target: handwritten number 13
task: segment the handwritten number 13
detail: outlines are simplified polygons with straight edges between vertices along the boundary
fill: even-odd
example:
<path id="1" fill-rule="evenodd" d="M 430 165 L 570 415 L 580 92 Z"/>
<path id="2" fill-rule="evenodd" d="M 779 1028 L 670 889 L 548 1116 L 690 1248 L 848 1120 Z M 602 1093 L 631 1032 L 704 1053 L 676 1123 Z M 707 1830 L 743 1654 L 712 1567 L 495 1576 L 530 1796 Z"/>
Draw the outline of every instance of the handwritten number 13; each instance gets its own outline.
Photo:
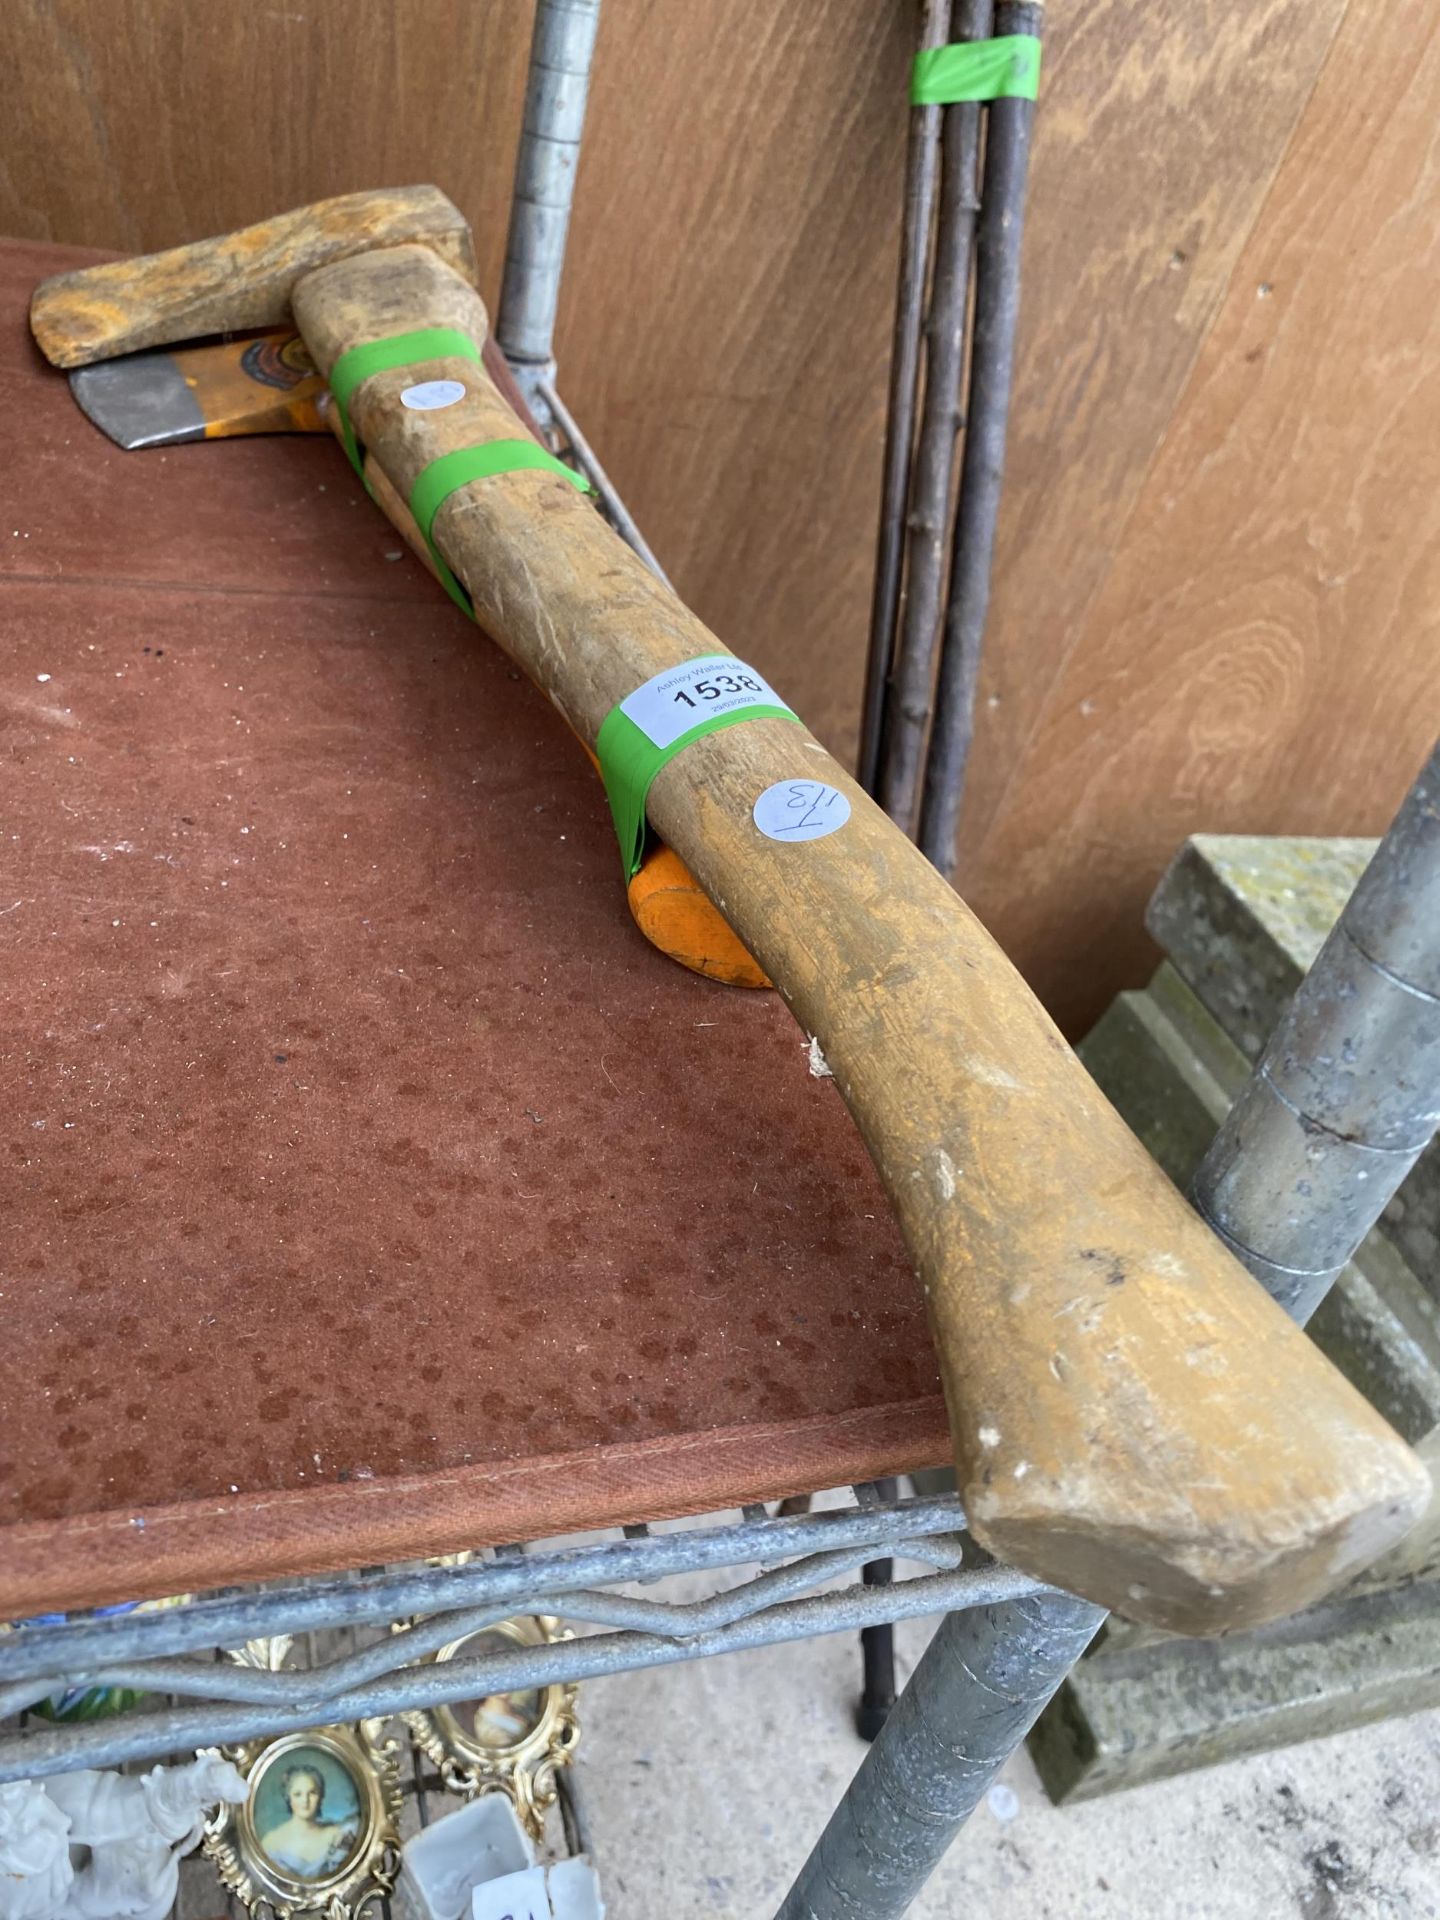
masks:
<path id="1" fill-rule="evenodd" d="M 801 818 L 777 827 L 777 832 L 802 831 L 818 823 L 824 810 L 828 809 L 840 796 L 837 790 L 807 782 L 792 784 L 788 790 L 790 797 L 786 803 L 787 810 L 800 812 Z"/>

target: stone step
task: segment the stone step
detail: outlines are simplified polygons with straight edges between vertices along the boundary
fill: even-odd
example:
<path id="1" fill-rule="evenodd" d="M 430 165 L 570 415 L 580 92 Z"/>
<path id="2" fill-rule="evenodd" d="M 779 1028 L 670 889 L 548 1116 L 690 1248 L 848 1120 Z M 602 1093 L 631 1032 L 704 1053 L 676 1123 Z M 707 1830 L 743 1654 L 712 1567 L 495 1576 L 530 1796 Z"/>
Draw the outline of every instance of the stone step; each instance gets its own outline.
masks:
<path id="1" fill-rule="evenodd" d="M 1217 1643 L 1186 1641 L 1113 1618 L 1032 1731 L 1030 1747 L 1047 1789 L 1056 1800 L 1089 1798 L 1222 1760 L 1357 1726 L 1440 1699 L 1440 1496 L 1426 1517 L 1401 1545 L 1326 1606 L 1269 1629 Z M 1236 1036 L 1246 1019 L 1272 1021 L 1300 974 L 1283 982 L 1274 942 L 1268 949 L 1269 984 L 1249 998 L 1218 964 L 1208 983 L 1212 999 L 1230 1011 L 1229 1029 L 1167 960 L 1144 991 L 1121 994 L 1078 1049 L 1089 1070 L 1165 1171 L 1184 1189 L 1251 1066 Z M 1426 1460 L 1440 1485 L 1440 1302 L 1402 1257 L 1397 1245 L 1377 1228 L 1367 1239 L 1309 1325 L 1315 1340 Z M 1287 901 L 1289 950 L 1318 949 L 1329 924 Z M 1236 935 L 1227 951 L 1239 975 L 1253 957 Z M 1369 850 L 1359 842 L 1351 865 L 1357 872 Z"/>
<path id="2" fill-rule="evenodd" d="M 1301 979 L 1313 962 L 1378 844 L 1375 840 L 1209 835 L 1191 836 L 1158 884 L 1146 913 L 1147 928 L 1209 1012 L 1249 1059 L 1256 1059 Z"/>
<path id="3" fill-rule="evenodd" d="M 1312 1611 L 1263 1630 L 1216 1641 L 1175 1641 L 1113 1649 L 1082 1659 L 1029 1736 L 1029 1750 L 1052 1801 L 1081 1801 L 1226 1760 L 1292 1744 L 1440 1704 L 1440 1586 L 1429 1582 Z"/>
<path id="4" fill-rule="evenodd" d="M 1374 840 L 1198 835 L 1188 840 L 1160 883 L 1147 911 L 1147 926 L 1178 972 L 1220 1027 L 1250 1061 L 1257 1059 L 1280 1015 L 1328 935 L 1377 844 Z M 1382 1216 L 1379 1231 L 1392 1241 L 1420 1281 L 1440 1299 L 1440 1144 L 1437 1140 L 1420 1159 Z"/>
<path id="5" fill-rule="evenodd" d="M 1169 963 L 1165 962 L 1144 991 L 1121 993 L 1078 1049 L 1087 1069 L 1170 1177 L 1185 1189 L 1250 1067 L 1245 1056 Z M 1440 1303 L 1378 1229 L 1370 1235 L 1310 1324 L 1313 1337 L 1407 1440 L 1440 1469 Z M 1429 1542 L 1416 1562 L 1419 1530 L 1397 1550 L 1395 1570 L 1410 1575 L 1428 1563 Z M 1384 1578 L 1374 1569 L 1366 1578 L 1373 1584 Z"/>

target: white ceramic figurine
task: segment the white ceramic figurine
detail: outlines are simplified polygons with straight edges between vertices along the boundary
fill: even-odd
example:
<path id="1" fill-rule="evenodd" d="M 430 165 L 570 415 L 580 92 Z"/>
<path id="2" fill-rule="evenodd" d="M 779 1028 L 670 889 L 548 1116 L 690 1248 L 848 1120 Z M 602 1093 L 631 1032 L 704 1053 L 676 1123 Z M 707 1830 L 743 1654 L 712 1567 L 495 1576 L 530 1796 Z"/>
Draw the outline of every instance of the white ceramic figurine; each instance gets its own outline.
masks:
<path id="1" fill-rule="evenodd" d="M 176 1768 L 157 1767 L 141 1778 L 90 1769 L 0 1790 L 0 1920 L 163 1920 L 175 1901 L 180 1857 L 199 1841 L 208 1809 L 221 1800 L 237 1805 L 247 1799 L 247 1786 L 236 1769 L 215 1754 Z"/>
<path id="2" fill-rule="evenodd" d="M 20 1782 L 0 1787 L 0 1920 L 47 1920 L 61 1912 L 73 1875 L 69 1852 L 69 1821 L 38 1783 Z"/>

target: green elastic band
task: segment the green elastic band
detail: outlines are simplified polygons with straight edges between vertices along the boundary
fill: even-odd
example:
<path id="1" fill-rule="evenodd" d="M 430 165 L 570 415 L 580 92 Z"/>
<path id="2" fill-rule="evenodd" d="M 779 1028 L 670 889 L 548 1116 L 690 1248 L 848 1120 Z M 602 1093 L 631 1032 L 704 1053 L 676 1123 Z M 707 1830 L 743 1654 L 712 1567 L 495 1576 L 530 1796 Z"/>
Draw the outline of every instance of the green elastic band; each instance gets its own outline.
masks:
<path id="1" fill-rule="evenodd" d="M 1010 98 L 1033 99 L 1037 98 L 1042 44 L 1035 35 L 1019 34 L 970 43 L 958 43 L 920 52 L 914 60 L 910 95 L 911 105 L 936 105 Z"/>
<path id="2" fill-rule="evenodd" d="M 467 333 L 451 328 L 430 328 L 389 336 L 350 349 L 335 362 L 327 382 L 339 415 L 345 449 L 357 474 L 363 479 L 363 464 L 349 412 L 349 403 L 360 382 L 376 373 L 440 358 L 463 357 L 479 363 L 482 357 L 481 349 Z"/>
<path id="3" fill-rule="evenodd" d="M 441 555 L 431 531 L 439 507 L 454 491 L 474 481 L 517 470 L 542 469 L 554 472 L 581 491 L 589 491 L 588 482 L 535 441 L 517 438 L 496 440 L 455 450 L 439 457 L 421 470 L 410 491 L 409 506 L 448 594 L 469 617 L 475 618 L 470 597 Z"/>
<path id="4" fill-rule="evenodd" d="M 659 770 L 697 739 L 746 721 L 773 717 L 801 724 L 799 716 L 783 704 L 767 703 L 706 719 L 681 735 L 668 746 L 660 749 L 618 704 L 608 713 L 598 732 L 595 749 L 619 845 L 627 885 L 642 865 L 646 836 L 646 804 L 650 787 Z M 723 655 L 704 655 L 696 658 L 728 658 Z"/>

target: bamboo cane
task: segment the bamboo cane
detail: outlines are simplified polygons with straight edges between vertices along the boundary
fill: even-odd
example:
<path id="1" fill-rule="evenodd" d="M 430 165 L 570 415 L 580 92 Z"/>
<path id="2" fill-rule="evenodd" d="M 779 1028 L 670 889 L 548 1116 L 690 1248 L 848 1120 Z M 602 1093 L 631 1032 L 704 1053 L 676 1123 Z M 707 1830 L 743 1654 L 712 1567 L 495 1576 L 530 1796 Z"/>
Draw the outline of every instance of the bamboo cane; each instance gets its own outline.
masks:
<path id="1" fill-rule="evenodd" d="M 977 183 L 981 107 L 967 100 L 944 108 L 940 191 L 934 273 L 926 329 L 926 370 L 922 419 L 911 480 L 903 622 L 884 719 L 878 798 L 894 821 L 913 836 L 932 701 L 940 636 L 954 490 L 956 440 L 963 420 L 961 393 L 973 243 L 978 210 Z M 968 43 L 989 38 L 994 15 L 993 0 L 962 0 L 954 37 Z"/>
<path id="2" fill-rule="evenodd" d="M 935 194 L 941 108 L 924 106 L 911 109 L 907 156 L 904 223 L 893 336 L 881 506 L 857 777 L 867 792 L 875 792 L 886 700 L 901 593 L 905 520 L 920 360 L 920 338 Z M 949 33 L 952 0 L 925 0 L 919 44 L 923 51 L 944 46 Z"/>
<path id="3" fill-rule="evenodd" d="M 1029 99 L 1001 98 L 988 108 L 985 164 L 977 242 L 976 299 L 967 426 L 953 548 L 950 592 L 922 804 L 919 847 L 947 878 L 954 869 L 956 831 L 973 728 L 973 710 L 990 589 L 991 565 L 1002 483 L 1018 309 L 1021 238 L 1034 106 Z M 1044 8 L 1028 0 L 1001 0 L 995 15 L 996 34 L 1041 34 Z"/>

